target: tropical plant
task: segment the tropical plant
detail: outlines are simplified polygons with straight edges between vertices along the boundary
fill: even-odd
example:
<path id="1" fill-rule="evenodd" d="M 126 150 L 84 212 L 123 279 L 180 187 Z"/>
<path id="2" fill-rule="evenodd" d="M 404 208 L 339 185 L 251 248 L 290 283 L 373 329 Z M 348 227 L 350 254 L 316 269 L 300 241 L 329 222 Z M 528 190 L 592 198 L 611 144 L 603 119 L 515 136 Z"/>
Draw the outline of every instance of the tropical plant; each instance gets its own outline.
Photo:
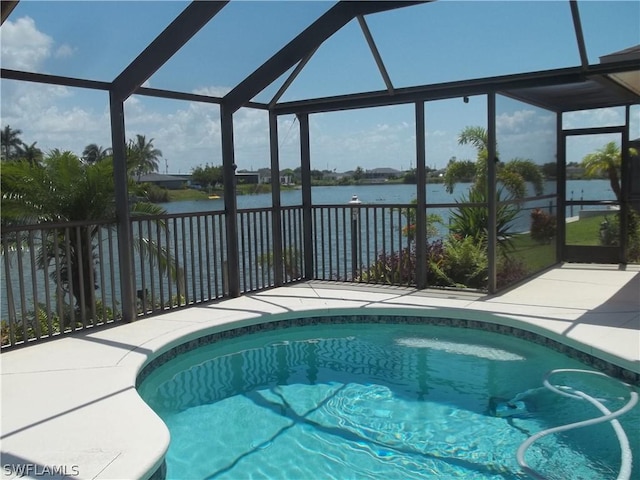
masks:
<path id="1" fill-rule="evenodd" d="M 467 288 L 486 288 L 488 275 L 488 259 L 485 247 L 470 237 L 463 237 L 449 236 L 444 243 L 445 258 L 439 262 L 431 261 L 430 266 L 436 283 L 440 285 Z"/>
<path id="2" fill-rule="evenodd" d="M 448 193 L 452 193 L 455 185 L 458 182 L 464 182 L 466 183 L 473 182 L 476 177 L 477 164 L 471 160 L 458 160 L 453 156 L 449 161 L 446 167 L 443 180 L 444 180 L 445 187 Z"/>
<path id="3" fill-rule="evenodd" d="M 627 213 L 627 251 L 628 261 L 632 262 L 636 262 L 640 261 L 640 214 L 634 210 L 629 209 Z M 605 217 L 604 221 L 600 224 L 600 244 L 606 246 L 616 246 L 620 244 L 620 217 L 621 213 L 618 212 L 613 215 Z"/>
<path id="4" fill-rule="evenodd" d="M 368 283 L 376 283 L 396 285 L 415 285 L 417 267 L 415 247 L 410 246 L 392 253 L 381 252 L 375 262 L 371 265 L 355 280 Z"/>
<path id="5" fill-rule="evenodd" d="M 416 207 L 409 207 L 407 208 L 400 208 L 400 212 L 406 219 L 406 224 L 402 229 L 402 235 L 406 237 L 411 244 L 415 240 L 416 226 Z M 427 237 L 436 237 L 439 233 L 436 224 L 442 224 L 443 220 L 441 216 L 436 214 L 429 214 L 427 217 L 427 232 L 426 230 Z M 412 205 L 417 205 L 417 199 L 413 198 L 411 202 Z"/>
<path id="6" fill-rule="evenodd" d="M 16 157 L 23 143 L 20 137 L 22 131 L 18 129 L 13 129 L 7 124 L 0 132 L 0 140 L 1 148 L 0 152 L 4 160 L 9 160 Z"/>
<path id="7" fill-rule="evenodd" d="M 435 280 L 434 267 L 440 267 L 445 260 L 446 256 L 442 240 L 438 239 L 426 244 L 427 263 L 422 266 L 418 265 L 415 247 L 412 245 L 395 252 L 389 253 L 384 252 L 380 253 L 374 263 L 362 272 L 361 276 L 355 279 L 356 281 L 396 285 L 416 285 L 416 275 L 419 268 L 425 268 L 428 281 L 433 285 L 438 284 Z"/>
<path id="8" fill-rule="evenodd" d="M 526 193 L 526 183 L 529 182 L 533 185 L 536 195 L 541 195 L 543 191 L 543 177 L 541 168 L 532 161 L 527 159 L 515 158 L 503 164 L 498 162 L 496 177 L 498 182 L 502 184 L 514 198 L 523 198 Z M 483 127 L 475 126 L 468 126 L 460 134 L 457 142 L 461 145 L 472 145 L 477 151 L 472 189 L 479 190 L 487 190 L 487 166 L 489 145 L 487 131 Z M 457 160 L 451 159 L 445 172 L 444 181 L 447 192 L 452 193 L 456 183 L 465 180 L 469 173 L 470 160 Z"/>
<path id="9" fill-rule="evenodd" d="M 108 157 L 112 154 L 112 148 L 104 148 L 94 143 L 91 143 L 84 148 L 82 155 L 82 159 L 87 163 L 96 163 Z"/>
<path id="10" fill-rule="evenodd" d="M 581 163 L 585 170 L 586 177 L 596 177 L 604 175 L 608 177 L 612 190 L 619 202 L 621 199 L 620 173 L 621 165 L 621 149 L 613 140 L 599 149 L 585 156 Z M 630 149 L 631 155 L 637 155 L 636 149 Z"/>
<path id="11" fill-rule="evenodd" d="M 531 238 L 542 244 L 548 244 L 556 236 L 557 224 L 556 217 L 547 213 L 539 208 L 535 208 L 531 213 L 531 223 L 530 234 Z"/>
<path id="12" fill-rule="evenodd" d="M 22 328 L 12 328 L 8 321 L 2 320 L 0 323 L 0 329 L 1 345 L 6 345 L 23 342 L 28 339 L 40 337 L 49 337 L 60 332 L 60 318 L 54 313 L 51 317 L 47 316 L 46 306 L 39 303 L 34 311 L 27 312 Z"/>
<path id="13" fill-rule="evenodd" d="M 33 165 L 40 163 L 43 157 L 43 153 L 40 149 L 36 147 L 37 142 L 34 142 L 30 145 L 23 143 L 18 149 L 17 157 L 26 161 Z"/>
<path id="14" fill-rule="evenodd" d="M 153 144 L 154 138 L 147 141 L 145 135 L 137 134 L 135 140 L 129 140 L 127 147 L 127 163 L 129 171 L 135 174 L 139 180 L 142 175 L 157 171 L 159 166 L 159 159 L 163 156 L 161 150 L 155 148 Z"/>
<path id="15" fill-rule="evenodd" d="M 486 192 L 478 189 L 471 189 L 466 196 L 462 195 L 459 206 L 450 213 L 450 234 L 460 238 L 472 238 L 477 244 L 486 246 L 488 237 L 488 209 L 486 205 L 487 199 Z M 498 246 L 504 248 L 510 246 L 510 231 L 512 222 L 516 219 L 520 211 L 520 207 L 516 203 L 512 203 L 506 199 L 502 199 L 502 188 L 497 193 L 498 207 L 496 217 L 496 233 L 498 241 Z M 479 204 L 481 206 L 465 205 L 469 203 L 474 204 Z"/>
<path id="16" fill-rule="evenodd" d="M 301 274 L 299 266 L 301 263 L 301 255 L 297 248 L 293 247 L 285 248 L 282 253 L 282 262 L 285 275 L 291 280 L 295 280 L 300 278 Z M 270 268 L 274 267 L 275 259 L 273 252 L 269 252 L 260 256 L 258 262 L 262 268 L 266 267 Z"/>
<path id="17" fill-rule="evenodd" d="M 1 216 L 3 225 L 21 225 L 47 222 L 100 221 L 113 221 L 116 216 L 112 161 L 105 161 L 86 165 L 73 153 L 56 151 L 45 159 L 41 166 L 32 165 L 25 161 L 13 162 L 5 165 L 0 179 L 2 188 L 2 209 Z M 101 228 L 114 228 L 113 224 L 100 225 L 84 224 L 67 230 L 66 237 L 63 229 L 51 229 L 44 233 L 37 255 L 39 267 L 47 271 L 54 265 L 49 277 L 74 299 L 76 308 L 88 307 L 98 286 L 95 278 L 99 232 Z M 138 237 L 133 243 L 141 255 L 158 260 L 161 271 L 177 278 L 178 272 L 168 253 L 160 249 L 150 240 Z M 132 215 L 155 215 L 165 213 L 163 209 L 145 202 L 137 202 L 131 205 Z M 164 228 L 163 222 L 156 222 L 158 228 Z M 132 184 L 130 188 L 135 191 L 136 186 Z"/>

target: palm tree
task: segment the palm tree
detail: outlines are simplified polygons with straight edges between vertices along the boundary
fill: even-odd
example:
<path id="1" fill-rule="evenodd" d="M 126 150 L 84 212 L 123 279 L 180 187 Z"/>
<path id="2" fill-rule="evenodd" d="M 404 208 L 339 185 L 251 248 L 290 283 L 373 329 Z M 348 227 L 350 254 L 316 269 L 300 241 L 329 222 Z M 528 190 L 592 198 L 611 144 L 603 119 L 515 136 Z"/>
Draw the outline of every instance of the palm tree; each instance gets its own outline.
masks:
<path id="1" fill-rule="evenodd" d="M 616 196 L 617 201 L 621 201 L 621 189 L 619 177 L 619 173 L 621 168 L 621 149 L 613 140 L 599 149 L 585 156 L 582 161 L 582 165 L 585 169 L 585 174 L 589 177 L 593 177 L 606 175 L 609 179 L 612 190 Z M 637 155 L 635 149 L 630 149 L 631 155 Z"/>
<path id="2" fill-rule="evenodd" d="M 18 129 L 13 129 L 7 124 L 0 132 L 1 153 L 3 160 L 9 160 L 15 157 L 19 149 L 24 144 L 19 137 L 22 133 L 22 131 Z"/>
<path id="3" fill-rule="evenodd" d="M 147 142 L 145 135 L 137 134 L 135 140 L 130 140 L 127 147 L 127 163 L 130 170 L 140 179 L 141 175 L 157 171 L 159 166 L 158 162 L 162 154 L 161 150 L 154 148 L 153 143 L 153 138 Z"/>
<path id="4" fill-rule="evenodd" d="M 32 165 L 36 165 L 41 161 L 43 157 L 43 153 L 40 149 L 36 147 L 37 142 L 33 142 L 30 146 L 24 143 L 18 148 L 17 156 L 22 159 L 26 160 L 28 162 Z"/>
<path id="5" fill-rule="evenodd" d="M 0 179 L 2 192 L 2 205 L 1 218 L 4 225 L 34 224 L 44 222 L 60 222 L 114 220 L 116 215 L 113 174 L 113 163 L 109 160 L 86 165 L 73 153 L 56 150 L 44 159 L 42 165 L 33 165 L 25 161 L 12 162 L 5 165 Z M 91 305 L 93 295 L 98 286 L 95 278 L 99 232 L 101 228 L 116 228 L 112 226 L 85 224 L 79 227 L 69 229 L 66 241 L 58 230 L 53 229 L 44 234 L 38 256 L 39 267 L 46 270 L 52 266 L 59 266 L 57 270 L 50 273 L 50 277 L 75 300 L 75 307 Z M 143 254 L 159 260 L 161 270 L 176 279 L 178 273 L 168 253 L 157 249 L 151 240 L 139 238 L 133 244 Z M 164 208 L 138 201 L 131 207 L 133 214 L 156 215 L 165 213 Z M 165 228 L 164 223 L 157 222 L 158 228 Z M 130 185 L 131 190 L 135 191 L 135 185 Z"/>
<path id="6" fill-rule="evenodd" d="M 92 144 L 87 145 L 83 151 L 82 156 L 83 160 L 87 163 L 95 163 L 100 161 L 106 158 L 112 154 L 112 148 L 104 148 L 94 143 L 90 143 Z"/>
<path id="7" fill-rule="evenodd" d="M 532 182 L 537 196 L 543 194 L 543 177 L 541 168 L 532 161 L 528 159 L 515 158 L 503 164 L 498 164 L 497 173 L 497 179 L 514 198 L 523 198 L 526 193 L 526 182 Z M 472 189 L 481 190 L 486 190 L 488 153 L 489 147 L 487 130 L 482 127 L 476 126 L 468 126 L 460 134 L 457 142 L 461 145 L 472 145 L 477 150 L 477 156 L 475 164 L 475 176 Z M 469 170 L 469 161 L 451 160 L 448 165 L 444 177 L 446 190 L 451 194 L 456 183 L 460 181 Z"/>

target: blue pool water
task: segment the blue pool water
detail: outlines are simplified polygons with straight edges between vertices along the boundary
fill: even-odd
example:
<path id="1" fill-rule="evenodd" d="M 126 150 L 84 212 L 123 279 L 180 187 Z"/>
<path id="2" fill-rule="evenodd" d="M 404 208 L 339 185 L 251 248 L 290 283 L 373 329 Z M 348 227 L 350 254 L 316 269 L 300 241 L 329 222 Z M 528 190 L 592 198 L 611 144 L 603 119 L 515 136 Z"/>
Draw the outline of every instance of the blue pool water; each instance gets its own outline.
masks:
<path id="1" fill-rule="evenodd" d="M 581 363 L 531 342 L 483 331 L 428 325 L 392 324 L 334 324 L 282 329 L 243 336 L 207 345 L 178 356 L 149 373 L 138 389 L 141 395 L 166 423 L 172 438 L 167 457 L 167 478 L 288 479 L 424 478 L 507 479 L 527 478 L 516 461 L 516 450 L 529 436 L 544 429 L 601 415 L 589 402 L 562 397 L 541 386 L 545 372 L 560 368 L 590 369 Z M 610 423 L 604 423 L 542 438 L 530 447 L 526 456 L 529 465 L 551 479 L 615 479 L 620 467 L 620 447 Z M 554 384 L 564 384 L 598 398 L 611 411 L 621 408 L 629 397 L 629 390 L 614 379 L 567 373 L 553 377 Z M 619 419 L 634 450 L 632 478 L 638 478 L 639 413 L 637 407 Z M 515 416 L 496 415 L 495 407 L 518 396 L 521 409 Z"/>

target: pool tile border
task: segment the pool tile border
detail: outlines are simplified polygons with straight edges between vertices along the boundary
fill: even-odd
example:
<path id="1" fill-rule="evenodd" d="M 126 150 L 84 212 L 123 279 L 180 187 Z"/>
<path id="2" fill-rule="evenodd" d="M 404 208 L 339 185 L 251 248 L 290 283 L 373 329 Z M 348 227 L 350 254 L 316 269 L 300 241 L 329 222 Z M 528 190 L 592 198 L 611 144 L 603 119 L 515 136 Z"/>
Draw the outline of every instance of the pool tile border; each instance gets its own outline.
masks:
<path id="1" fill-rule="evenodd" d="M 455 318 L 391 314 L 316 315 L 304 317 L 302 313 L 299 318 L 267 321 L 246 326 L 234 327 L 218 332 L 204 335 L 177 345 L 149 361 L 140 371 L 135 380 L 137 389 L 153 370 L 182 354 L 213 343 L 249 334 L 301 326 L 332 324 L 357 324 L 362 323 L 395 324 L 417 324 L 475 329 L 519 338 L 554 350 L 608 375 L 635 386 L 640 386 L 640 374 L 614 364 L 543 335 L 516 327 L 484 321 Z"/>

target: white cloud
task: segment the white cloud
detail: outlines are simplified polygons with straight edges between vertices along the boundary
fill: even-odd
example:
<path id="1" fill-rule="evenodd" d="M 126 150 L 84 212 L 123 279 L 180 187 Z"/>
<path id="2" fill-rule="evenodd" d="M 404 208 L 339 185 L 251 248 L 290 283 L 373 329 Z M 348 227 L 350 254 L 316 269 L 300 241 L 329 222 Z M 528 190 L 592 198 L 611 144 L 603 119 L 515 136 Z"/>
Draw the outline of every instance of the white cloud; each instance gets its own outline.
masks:
<path id="1" fill-rule="evenodd" d="M 331 125 L 331 118 L 325 117 L 313 124 L 311 131 L 312 168 L 327 168 L 331 170 L 344 171 L 351 170 L 359 166 L 365 169 L 371 169 L 381 167 L 408 168 L 411 163 L 415 163 L 415 138 L 414 125 L 404 121 L 381 123 L 359 128 L 335 130 Z"/>
<path id="2" fill-rule="evenodd" d="M 435 138 L 438 137 L 443 137 L 449 135 L 445 130 L 435 130 L 433 131 L 427 131 L 426 135 L 429 137 Z"/>
<path id="3" fill-rule="evenodd" d="M 563 128 L 567 129 L 611 126 L 624 125 L 625 121 L 624 116 L 624 107 L 611 107 L 609 108 L 603 108 L 599 109 L 570 112 L 563 114 Z"/>
<path id="4" fill-rule="evenodd" d="M 206 87 L 201 87 L 193 90 L 194 95 L 195 94 L 216 97 L 222 97 L 231 91 L 231 88 L 227 87 L 219 86 L 210 86 Z"/>
<path id="5" fill-rule="evenodd" d="M 58 47 L 54 55 L 57 58 L 68 58 L 73 56 L 76 50 L 77 49 L 67 44 L 63 44 Z"/>
<path id="6" fill-rule="evenodd" d="M 531 121 L 536 117 L 536 113 L 532 110 L 521 110 L 511 113 L 503 113 L 496 116 L 496 127 L 498 131 L 503 130 L 509 132 L 521 132 L 526 127 L 530 127 Z"/>
<path id="7" fill-rule="evenodd" d="M 103 108 L 97 112 L 89 105 L 81 104 L 76 95 L 76 90 L 61 86 L 43 85 L 2 80 L 1 116 L 1 126 L 9 125 L 13 128 L 22 130 L 21 139 L 27 143 L 38 142 L 38 147 L 46 151 L 56 148 L 80 153 L 86 144 L 94 142 L 99 143 L 110 143 L 109 122 L 108 112 L 106 112 L 107 101 L 105 94 Z"/>
<path id="8" fill-rule="evenodd" d="M 516 158 L 527 158 L 539 164 L 555 161 L 556 153 L 556 117 L 554 113 L 539 109 L 534 108 L 506 112 L 496 116 L 496 121 L 498 149 L 501 160 L 507 161 Z"/>
<path id="9" fill-rule="evenodd" d="M 56 148 L 73 151 L 77 153 L 81 152 L 85 145 L 93 142 L 110 143 L 109 118 L 106 109 L 107 95 L 103 94 L 104 101 L 102 110 L 96 113 L 91 106 L 78 98 L 79 91 L 68 87 L 7 80 L 2 80 L 2 92 L 0 116 L 2 126 L 8 125 L 22 131 L 21 139 L 27 143 L 37 142 L 38 147 L 46 151 Z M 50 57 L 63 58 L 72 55 L 75 51 L 69 44 L 62 44 L 53 52 L 55 42 L 51 37 L 39 31 L 33 19 L 26 16 L 13 21 L 7 20 L 0 30 L 2 42 L 1 49 L 1 58 L 3 67 L 29 71 L 44 71 L 43 65 Z"/>
<path id="10" fill-rule="evenodd" d="M 34 20 L 29 17 L 22 17 L 13 22 L 9 20 L 5 21 L 0 31 L 2 43 L 0 53 L 3 67 L 13 69 L 32 71 L 38 70 L 41 66 L 44 60 L 51 55 L 51 49 L 53 45 L 53 39 L 37 29 Z"/>

